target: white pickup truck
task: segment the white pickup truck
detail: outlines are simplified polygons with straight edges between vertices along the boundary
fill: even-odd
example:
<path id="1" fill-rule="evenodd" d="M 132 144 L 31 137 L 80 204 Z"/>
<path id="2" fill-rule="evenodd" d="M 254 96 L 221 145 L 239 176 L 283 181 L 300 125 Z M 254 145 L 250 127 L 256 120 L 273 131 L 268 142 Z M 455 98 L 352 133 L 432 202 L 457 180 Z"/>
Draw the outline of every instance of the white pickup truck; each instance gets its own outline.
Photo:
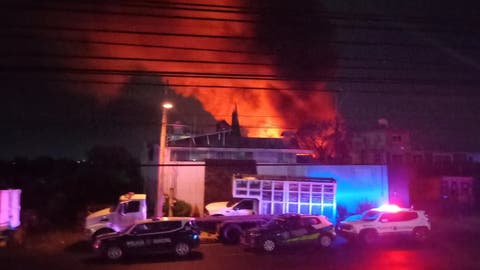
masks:
<path id="1" fill-rule="evenodd" d="M 20 204 L 21 190 L 17 189 L 9 189 L 5 190 L 0 190 L 0 243 L 8 243 L 13 234 L 13 231 L 19 227 L 21 223 L 20 220 L 20 212 L 21 208 Z"/>
<path id="2" fill-rule="evenodd" d="M 98 235 L 120 231 L 135 223 L 136 220 L 142 220 L 146 219 L 147 206 L 146 205 L 146 194 L 141 194 L 128 193 L 120 196 L 118 204 L 110 208 L 106 208 L 90 214 L 86 217 L 85 226 L 86 233 L 89 237 L 94 238 Z"/>

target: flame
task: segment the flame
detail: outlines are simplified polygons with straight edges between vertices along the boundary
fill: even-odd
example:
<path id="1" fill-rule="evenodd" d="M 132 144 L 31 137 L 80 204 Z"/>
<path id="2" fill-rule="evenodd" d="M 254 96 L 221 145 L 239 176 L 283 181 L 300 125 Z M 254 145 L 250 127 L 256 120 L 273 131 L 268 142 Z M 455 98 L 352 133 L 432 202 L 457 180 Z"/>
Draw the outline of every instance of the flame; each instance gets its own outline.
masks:
<path id="1" fill-rule="evenodd" d="M 266 54 L 223 52 L 215 51 L 175 49 L 171 47 L 242 51 L 255 51 L 257 46 L 252 38 L 255 33 L 255 24 L 248 22 L 236 22 L 220 20 L 207 20 L 177 19 L 181 17 L 199 17 L 223 19 L 252 19 L 252 15 L 238 13 L 226 13 L 207 11 L 194 11 L 186 9 L 176 9 L 136 8 L 110 5 L 94 7 L 102 10 L 112 12 L 129 12 L 133 11 L 166 15 L 171 17 L 102 15 L 82 13 L 55 13 L 56 18 L 70 26 L 85 29 L 109 29 L 131 32 L 109 32 L 101 31 L 71 32 L 65 31 L 62 36 L 72 38 L 86 38 L 89 42 L 84 53 L 88 55 L 142 59 L 144 60 L 74 59 L 69 64 L 79 68 L 121 71 L 128 70 L 150 72 L 158 72 L 159 81 L 167 82 L 177 94 L 198 99 L 206 110 L 218 120 L 229 119 L 233 106 L 237 103 L 240 124 L 246 132 L 245 136 L 258 137 L 280 137 L 284 130 L 296 130 L 306 121 L 317 121 L 333 119 L 335 115 L 332 97 L 327 91 L 325 83 L 301 84 L 293 81 L 273 80 L 258 76 L 276 76 L 280 73 L 275 64 L 275 56 Z M 129 74 L 108 75 L 100 74 L 87 75 L 77 74 L 69 77 L 93 80 L 100 79 L 118 83 L 118 85 L 101 85 L 94 87 L 77 89 L 83 93 L 93 95 L 103 102 L 121 95 L 122 84 L 126 84 L 131 78 Z M 242 78 L 175 76 L 171 73 L 248 74 L 255 75 Z M 232 6 L 242 6 L 243 1 L 219 1 L 195 1 L 193 2 Z M 153 34 L 155 33 L 195 34 L 197 37 Z M 147 46 L 108 45 L 104 42 L 138 44 Z M 243 38 L 216 38 L 200 37 L 207 35 L 213 35 Z M 170 60 L 201 61 L 206 62 L 176 62 Z M 225 62 L 246 63 L 251 64 L 229 64 Z M 148 59 L 161 59 L 165 61 L 152 61 Z"/>

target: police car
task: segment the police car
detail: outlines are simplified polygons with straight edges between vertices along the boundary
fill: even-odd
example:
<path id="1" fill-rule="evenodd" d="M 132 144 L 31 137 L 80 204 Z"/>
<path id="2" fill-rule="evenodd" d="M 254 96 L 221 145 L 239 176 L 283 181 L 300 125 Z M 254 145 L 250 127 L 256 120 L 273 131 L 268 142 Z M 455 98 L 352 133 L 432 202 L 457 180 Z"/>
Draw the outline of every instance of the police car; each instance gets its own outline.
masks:
<path id="1" fill-rule="evenodd" d="M 153 253 L 174 253 L 178 256 L 185 256 L 189 254 L 193 248 L 198 247 L 200 242 L 199 237 L 199 233 L 196 228 L 193 218 L 183 217 L 167 217 L 169 218 L 150 219 L 139 221 L 120 232 L 101 235 L 93 242 L 93 249 L 101 256 L 113 260 L 118 260 L 122 258 L 126 255 Z"/>
<path id="2" fill-rule="evenodd" d="M 284 214 L 273 219 L 261 227 L 248 230 L 241 238 L 241 243 L 249 247 L 267 252 L 272 252 L 283 246 L 288 246 L 310 244 L 315 244 L 323 248 L 327 248 L 331 246 L 335 238 L 335 232 L 332 223 L 324 216 L 292 214 Z"/>
<path id="3" fill-rule="evenodd" d="M 430 222 L 425 212 L 421 210 L 415 210 L 407 208 L 401 208 L 395 205 L 384 205 L 380 207 L 371 209 L 366 211 L 360 215 L 353 216 L 339 223 L 336 230 L 339 235 L 349 240 L 358 240 L 366 244 L 372 244 L 382 237 L 404 237 L 412 238 L 418 242 L 422 242 L 426 241 L 431 228 Z"/>

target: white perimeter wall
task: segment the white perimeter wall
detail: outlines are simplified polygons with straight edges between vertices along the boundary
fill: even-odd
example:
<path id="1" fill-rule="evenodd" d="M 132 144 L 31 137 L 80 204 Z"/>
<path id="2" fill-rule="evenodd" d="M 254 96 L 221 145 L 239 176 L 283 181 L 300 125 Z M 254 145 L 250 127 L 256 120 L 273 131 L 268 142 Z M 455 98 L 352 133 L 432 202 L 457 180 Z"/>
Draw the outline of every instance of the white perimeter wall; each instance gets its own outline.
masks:
<path id="1" fill-rule="evenodd" d="M 175 166 L 172 164 L 189 164 L 180 162 L 178 163 L 169 163 L 170 166 L 165 166 L 165 173 L 166 181 L 164 187 L 166 193 L 168 191 L 168 187 L 173 186 L 175 191 L 175 197 L 181 200 L 183 200 L 191 204 L 194 211 L 196 207 L 198 212 L 202 217 L 204 208 L 205 178 L 205 168 L 204 163 L 195 163 L 199 166 Z"/>
<path id="2" fill-rule="evenodd" d="M 360 203 L 368 202 L 378 206 L 388 202 L 388 180 L 387 167 L 380 165 L 299 165 L 295 166 L 257 166 L 258 174 L 271 175 L 283 175 L 313 177 L 325 177 L 334 178 L 337 182 L 337 204 L 346 207 L 349 213 L 354 213 Z M 205 180 L 205 168 L 204 164 L 196 163 L 201 166 L 184 166 L 166 167 L 166 180 L 165 191 L 168 191 L 167 187 L 171 185 L 175 186 L 175 195 L 178 199 L 185 200 L 198 210 L 199 214 L 203 215 L 204 206 Z"/>

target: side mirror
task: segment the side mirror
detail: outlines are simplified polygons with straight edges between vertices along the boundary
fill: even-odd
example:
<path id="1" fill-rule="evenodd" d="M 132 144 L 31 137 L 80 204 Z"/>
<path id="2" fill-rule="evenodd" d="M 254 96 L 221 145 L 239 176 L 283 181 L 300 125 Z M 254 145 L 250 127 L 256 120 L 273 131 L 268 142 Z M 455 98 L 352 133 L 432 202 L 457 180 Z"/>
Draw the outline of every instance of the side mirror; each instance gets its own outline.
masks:
<path id="1" fill-rule="evenodd" d="M 388 219 L 384 218 L 383 218 L 379 221 L 383 223 L 390 221 Z"/>

